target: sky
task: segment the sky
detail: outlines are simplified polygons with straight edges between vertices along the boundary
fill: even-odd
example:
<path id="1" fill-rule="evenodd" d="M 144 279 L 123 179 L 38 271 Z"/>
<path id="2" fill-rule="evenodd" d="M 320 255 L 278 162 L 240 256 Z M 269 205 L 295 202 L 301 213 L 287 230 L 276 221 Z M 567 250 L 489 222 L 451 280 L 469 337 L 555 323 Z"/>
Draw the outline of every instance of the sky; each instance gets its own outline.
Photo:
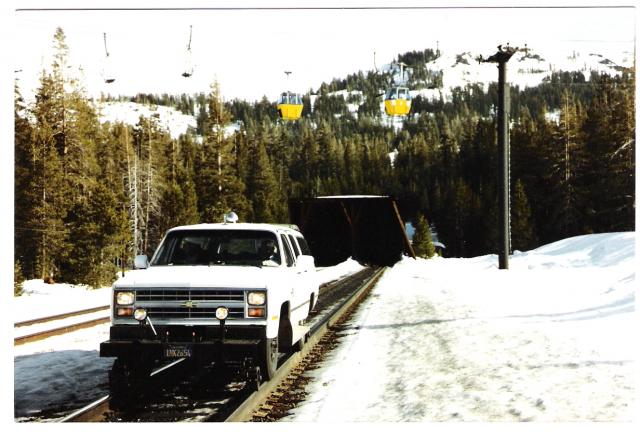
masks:
<path id="1" fill-rule="evenodd" d="M 14 69 L 24 95 L 37 86 L 40 71 L 51 64 L 51 49 L 56 26 L 64 30 L 70 51 L 70 62 L 76 75 L 78 65 L 83 69 L 83 82 L 89 94 L 182 93 L 208 92 L 212 82 L 218 80 L 224 99 L 259 100 L 264 96 L 273 101 L 283 89 L 304 92 L 336 77 L 374 69 L 374 51 L 377 65 L 391 62 L 398 53 L 428 48 L 459 52 L 470 51 L 487 56 L 494 53 L 498 44 L 524 45 L 541 50 L 578 48 L 605 51 L 609 49 L 634 49 L 635 29 L 634 9 L 594 7 L 594 1 L 546 3 L 556 5 L 592 7 L 540 8 L 541 2 L 498 1 L 490 3 L 504 8 L 476 8 L 490 5 L 485 2 L 402 1 L 393 3 L 382 1 L 266 1 L 199 1 L 181 2 L 171 1 L 93 1 L 90 7 L 152 7 L 156 8 L 187 7 L 232 7 L 232 9 L 184 10 L 69 10 L 87 3 L 68 0 L 41 1 L 25 0 L 14 13 L 13 39 L 16 43 Z M 195 67 L 192 78 L 182 77 L 186 62 L 190 26 L 192 26 L 191 60 Z M 105 53 L 103 37 L 106 32 L 109 57 L 106 68 L 111 69 L 115 82 L 111 84 L 104 83 Z M 355 9 L 300 9 L 304 7 L 350 6 Z M 257 6 L 273 7 L 283 5 L 283 9 L 243 9 Z M 539 6 L 527 9 L 509 7 L 517 4 Z M 623 2 L 599 3 L 622 6 L 634 3 Z M 44 6 L 66 10 L 33 10 Z M 388 9 L 391 4 L 407 8 Z M 284 70 L 293 71 L 288 79 Z"/>

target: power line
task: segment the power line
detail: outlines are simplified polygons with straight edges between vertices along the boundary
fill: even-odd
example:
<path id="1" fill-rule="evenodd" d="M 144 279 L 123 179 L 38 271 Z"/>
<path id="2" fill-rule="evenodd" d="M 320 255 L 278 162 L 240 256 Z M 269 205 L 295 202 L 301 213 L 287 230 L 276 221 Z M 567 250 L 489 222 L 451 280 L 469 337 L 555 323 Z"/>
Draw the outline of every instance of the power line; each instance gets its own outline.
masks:
<path id="1" fill-rule="evenodd" d="M 217 7 L 115 7 L 111 8 L 105 7 L 70 8 L 16 8 L 16 12 L 68 11 L 190 11 L 286 11 L 290 10 L 298 11 L 341 10 L 339 11 L 352 10 L 358 11 L 365 10 L 379 10 L 383 11 L 392 10 L 506 10 L 527 10 L 554 9 L 559 10 L 580 9 L 584 10 L 603 9 L 634 9 L 635 5 L 612 5 L 608 4 L 596 5 L 551 5 L 493 5 L 471 6 L 353 6 L 277 6 Z"/>

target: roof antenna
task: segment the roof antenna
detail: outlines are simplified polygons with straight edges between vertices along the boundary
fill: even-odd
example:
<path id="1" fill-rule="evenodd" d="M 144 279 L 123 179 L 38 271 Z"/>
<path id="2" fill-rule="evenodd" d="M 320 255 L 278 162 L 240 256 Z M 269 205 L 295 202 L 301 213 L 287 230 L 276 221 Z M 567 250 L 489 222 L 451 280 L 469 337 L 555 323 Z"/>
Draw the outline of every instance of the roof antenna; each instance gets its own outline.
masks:
<path id="1" fill-rule="evenodd" d="M 236 213 L 232 211 L 230 212 L 225 214 L 224 217 L 224 224 L 231 223 L 236 223 L 238 220 L 239 219 Z"/>

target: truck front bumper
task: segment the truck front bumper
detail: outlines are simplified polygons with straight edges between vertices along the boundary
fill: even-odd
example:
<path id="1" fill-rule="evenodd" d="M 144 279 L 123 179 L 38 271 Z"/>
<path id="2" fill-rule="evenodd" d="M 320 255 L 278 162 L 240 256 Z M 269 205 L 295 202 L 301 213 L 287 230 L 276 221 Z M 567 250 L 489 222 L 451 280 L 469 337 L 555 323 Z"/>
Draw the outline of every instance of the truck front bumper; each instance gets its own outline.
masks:
<path id="1" fill-rule="evenodd" d="M 110 340 L 100 343 L 100 357 L 142 357 L 150 359 L 189 357 L 217 361 L 221 359 L 230 360 L 257 356 L 259 344 L 266 338 L 266 328 L 259 326 L 228 326 L 224 327 L 214 326 L 155 326 L 156 333 L 148 325 L 115 325 L 110 328 Z"/>

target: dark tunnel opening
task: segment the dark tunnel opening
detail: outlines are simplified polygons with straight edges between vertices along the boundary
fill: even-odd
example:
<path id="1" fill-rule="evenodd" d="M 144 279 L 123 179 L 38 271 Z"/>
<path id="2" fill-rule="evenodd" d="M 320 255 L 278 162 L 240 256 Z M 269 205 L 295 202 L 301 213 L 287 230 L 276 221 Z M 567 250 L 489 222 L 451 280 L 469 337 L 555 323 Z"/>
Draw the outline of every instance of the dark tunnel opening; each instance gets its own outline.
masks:
<path id="1" fill-rule="evenodd" d="M 316 266 L 332 266 L 344 261 L 350 257 L 365 265 L 391 266 L 401 259 L 402 253 L 414 256 L 413 250 L 406 234 L 403 222 L 394 198 L 382 196 L 337 196 L 298 200 L 294 199 L 289 202 L 290 222 L 299 226 L 308 242 L 316 261 Z"/>

